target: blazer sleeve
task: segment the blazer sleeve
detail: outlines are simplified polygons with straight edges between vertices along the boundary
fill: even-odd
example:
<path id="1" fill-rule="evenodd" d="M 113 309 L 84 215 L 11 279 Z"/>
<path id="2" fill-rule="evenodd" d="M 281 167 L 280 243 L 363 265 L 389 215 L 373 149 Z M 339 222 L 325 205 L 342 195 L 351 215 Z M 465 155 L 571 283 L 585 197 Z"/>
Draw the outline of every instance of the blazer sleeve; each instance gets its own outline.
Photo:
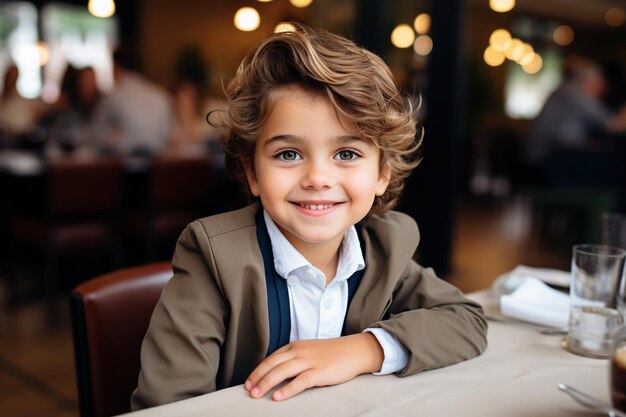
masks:
<path id="1" fill-rule="evenodd" d="M 224 342 L 227 317 L 227 311 L 218 274 L 213 262 L 209 239 L 200 222 L 194 222 L 185 229 L 177 243 L 172 263 L 174 275 L 165 287 L 153 314 L 141 348 L 141 368 L 137 388 L 131 397 L 131 409 L 135 410 L 172 402 L 210 392 L 216 391 L 216 378 L 220 361 L 220 348 Z"/>
<path id="2" fill-rule="evenodd" d="M 409 350 L 409 359 L 407 367 L 396 374 L 403 376 L 411 375 L 426 370 L 447 366 L 476 356 L 483 352 L 487 345 L 487 323 L 481 306 L 463 296 L 460 290 L 437 277 L 431 268 L 424 268 L 411 260 L 394 290 L 392 299 L 383 320 L 369 327 L 379 327 L 387 331 Z"/>

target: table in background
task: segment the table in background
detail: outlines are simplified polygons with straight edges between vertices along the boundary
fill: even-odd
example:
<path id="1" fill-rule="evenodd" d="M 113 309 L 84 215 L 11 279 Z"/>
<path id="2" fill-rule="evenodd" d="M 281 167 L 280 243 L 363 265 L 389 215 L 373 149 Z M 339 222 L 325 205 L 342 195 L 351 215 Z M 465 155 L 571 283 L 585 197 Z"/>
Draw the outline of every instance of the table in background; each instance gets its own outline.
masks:
<path id="1" fill-rule="evenodd" d="M 311 389 L 283 403 L 273 402 L 268 395 L 260 400 L 251 400 L 242 386 L 238 386 L 190 399 L 129 414 L 128 417 L 167 417 L 171 416 L 204 417 L 208 415 L 227 416 L 357 416 L 382 417 L 451 415 L 456 416 L 524 416 L 565 416 L 590 415 L 589 411 L 576 403 L 567 395 L 557 390 L 557 383 L 567 383 L 608 403 L 608 361 L 580 357 L 564 351 L 559 345 L 563 336 L 546 336 L 534 331 L 499 323 L 489 322 L 489 347 L 483 355 L 455 365 L 407 377 L 362 375 L 347 383 L 335 386 Z M 487 290 L 469 295 L 483 304 L 487 310 L 494 308 L 494 301 Z"/>

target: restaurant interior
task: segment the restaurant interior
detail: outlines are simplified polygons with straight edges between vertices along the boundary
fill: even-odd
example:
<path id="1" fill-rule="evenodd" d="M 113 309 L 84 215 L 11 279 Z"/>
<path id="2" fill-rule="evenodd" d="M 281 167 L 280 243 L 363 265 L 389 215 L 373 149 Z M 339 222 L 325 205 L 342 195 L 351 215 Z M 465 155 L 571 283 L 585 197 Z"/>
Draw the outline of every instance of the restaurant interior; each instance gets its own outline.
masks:
<path id="1" fill-rule="evenodd" d="M 0 303 L 0 416 L 79 416 L 79 410 L 69 298 L 72 289 L 89 279 L 119 269 L 170 260 L 177 237 L 191 220 L 242 207 L 249 202 L 239 183 L 229 175 L 219 141 L 224 131 L 206 115 L 226 108 L 223 91 L 245 54 L 271 32 L 291 30 L 295 21 L 341 34 L 381 56 L 391 69 L 404 96 L 418 105 L 419 123 L 423 128 L 422 162 L 407 181 L 398 209 L 414 217 L 420 228 L 421 240 L 416 259 L 465 292 L 489 288 L 498 277 L 521 265 L 569 270 L 572 244 L 599 242 L 602 212 L 626 212 L 626 44 L 626 0 L 391 0 L 181 0 L 177 1 L 41 0 L 0 3 Z M 133 77 L 154 95 L 142 105 L 128 104 L 131 128 L 151 136 L 125 147 L 124 122 L 106 111 L 122 73 Z M 589 98 L 603 113 L 583 126 L 557 117 L 568 109 L 546 110 L 555 90 L 591 82 Z M 557 139 L 557 124 L 564 122 L 565 140 Z"/>

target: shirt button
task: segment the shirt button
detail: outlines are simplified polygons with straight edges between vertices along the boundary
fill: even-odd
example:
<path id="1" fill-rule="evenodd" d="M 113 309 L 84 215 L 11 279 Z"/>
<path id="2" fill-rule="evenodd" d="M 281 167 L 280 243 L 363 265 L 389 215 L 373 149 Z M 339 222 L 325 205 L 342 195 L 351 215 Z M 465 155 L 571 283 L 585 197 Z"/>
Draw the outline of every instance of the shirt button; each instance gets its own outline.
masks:
<path id="1" fill-rule="evenodd" d="M 315 274 L 314 272 L 310 270 L 306 270 L 304 276 L 305 274 L 305 278 L 311 281 L 315 279 Z"/>
<path id="2" fill-rule="evenodd" d="M 293 276 L 289 276 L 287 280 L 287 282 L 288 286 L 293 287 L 295 286 L 297 282 L 297 278 Z"/>
<path id="3" fill-rule="evenodd" d="M 334 302 L 333 298 L 326 298 L 324 301 L 324 305 L 326 309 L 330 309 L 334 306 Z"/>

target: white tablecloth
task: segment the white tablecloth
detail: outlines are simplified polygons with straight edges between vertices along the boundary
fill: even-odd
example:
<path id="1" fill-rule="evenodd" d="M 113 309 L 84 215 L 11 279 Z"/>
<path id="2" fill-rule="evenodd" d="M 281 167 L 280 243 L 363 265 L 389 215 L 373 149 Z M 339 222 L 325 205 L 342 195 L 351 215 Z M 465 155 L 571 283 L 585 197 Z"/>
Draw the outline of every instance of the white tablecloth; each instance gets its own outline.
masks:
<path id="1" fill-rule="evenodd" d="M 327 417 L 358 416 L 381 417 L 418 416 L 494 416 L 503 417 L 576 416 L 595 415 L 573 401 L 568 395 L 558 391 L 557 384 L 561 382 L 569 384 L 606 402 L 610 402 L 608 387 L 608 364 L 606 360 L 590 359 L 574 355 L 562 349 L 560 343 L 563 336 L 546 336 L 534 331 L 501 323 L 489 322 L 489 345 L 485 353 L 478 357 L 452 366 L 407 377 L 362 375 L 347 383 L 337 386 L 312 389 L 282 403 L 274 402 L 268 397 L 258 400 L 251 399 L 241 385 L 187 400 L 128 414 L 133 417 L 163 417 L 178 416 L 191 417 L 222 416 L 322 416 Z M 469 294 L 488 308 L 494 308 L 488 291 Z"/>

